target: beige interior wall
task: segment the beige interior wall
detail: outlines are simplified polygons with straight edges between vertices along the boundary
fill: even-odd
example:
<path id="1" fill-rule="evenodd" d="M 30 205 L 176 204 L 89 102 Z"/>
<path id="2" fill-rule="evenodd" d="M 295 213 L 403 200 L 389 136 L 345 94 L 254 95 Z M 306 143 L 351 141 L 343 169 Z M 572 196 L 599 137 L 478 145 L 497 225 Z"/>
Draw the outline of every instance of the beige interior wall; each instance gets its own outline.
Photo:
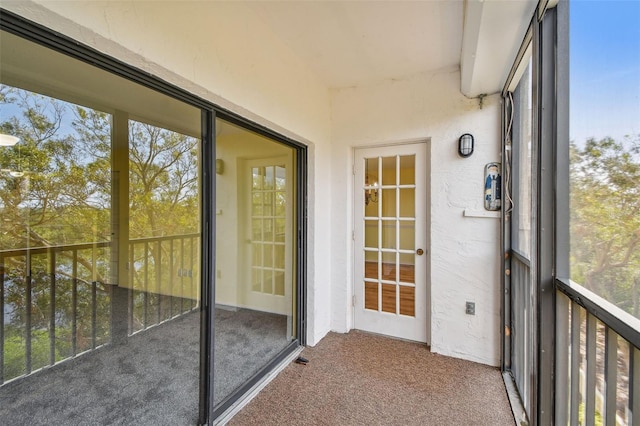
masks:
<path id="1" fill-rule="evenodd" d="M 246 164 L 247 160 L 260 159 L 290 155 L 291 149 L 281 144 L 270 141 L 263 137 L 234 127 L 225 131 L 217 138 L 216 157 L 224 162 L 224 172 L 217 175 L 216 204 L 216 303 L 221 305 L 251 307 L 246 305 L 246 294 L 249 284 L 248 265 L 243 261 L 249 257 L 246 252 L 249 248 L 248 237 L 249 226 L 247 221 L 250 184 L 249 172 Z"/>

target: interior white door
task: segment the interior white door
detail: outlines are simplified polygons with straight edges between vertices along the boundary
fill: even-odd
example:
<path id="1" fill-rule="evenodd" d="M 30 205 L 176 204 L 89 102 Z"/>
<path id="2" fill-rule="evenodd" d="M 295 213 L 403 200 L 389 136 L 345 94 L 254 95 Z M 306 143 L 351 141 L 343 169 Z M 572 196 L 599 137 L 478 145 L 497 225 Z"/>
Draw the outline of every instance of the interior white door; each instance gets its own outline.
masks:
<path id="1" fill-rule="evenodd" d="M 427 163 L 425 143 L 401 145 L 356 150 L 354 169 L 355 180 L 354 215 L 354 291 L 355 299 L 354 314 L 355 328 L 386 335 L 422 342 L 427 342 L 428 319 L 427 290 L 427 260 L 428 256 L 426 171 Z"/>
<path id="2" fill-rule="evenodd" d="M 287 157 L 265 159 L 248 161 L 246 171 L 248 178 L 248 216 L 247 231 L 248 235 L 245 259 L 250 273 L 245 292 L 244 306 L 251 309 L 281 314 L 290 314 L 292 301 L 291 269 L 292 191 L 291 160 Z"/>

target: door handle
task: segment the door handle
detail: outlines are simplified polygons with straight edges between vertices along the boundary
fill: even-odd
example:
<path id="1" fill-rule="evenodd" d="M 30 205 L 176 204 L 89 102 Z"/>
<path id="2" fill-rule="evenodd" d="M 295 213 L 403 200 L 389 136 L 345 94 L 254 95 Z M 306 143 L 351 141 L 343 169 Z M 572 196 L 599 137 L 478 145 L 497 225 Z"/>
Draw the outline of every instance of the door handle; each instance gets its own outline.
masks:
<path id="1" fill-rule="evenodd" d="M 416 251 L 416 254 L 420 256 L 424 254 L 424 250 L 420 248 L 419 247 Z"/>

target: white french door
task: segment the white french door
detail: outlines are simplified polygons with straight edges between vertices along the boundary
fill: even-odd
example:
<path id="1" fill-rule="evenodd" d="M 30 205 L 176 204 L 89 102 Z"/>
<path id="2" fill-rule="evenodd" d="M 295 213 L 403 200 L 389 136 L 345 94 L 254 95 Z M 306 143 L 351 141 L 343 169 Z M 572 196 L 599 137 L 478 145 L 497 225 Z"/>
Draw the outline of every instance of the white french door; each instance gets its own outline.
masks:
<path id="1" fill-rule="evenodd" d="M 284 157 L 248 161 L 247 173 L 249 177 L 248 191 L 249 199 L 247 253 L 246 258 L 250 275 L 245 293 L 245 307 L 263 311 L 281 314 L 290 314 L 292 303 L 291 249 L 292 209 L 292 183 L 290 158 Z"/>
<path id="2" fill-rule="evenodd" d="M 427 342 L 428 318 L 427 291 L 428 226 L 427 221 L 427 159 L 425 142 L 376 148 L 355 150 L 354 244 L 354 291 L 355 299 L 354 316 L 355 328 L 368 331 L 421 342 Z"/>

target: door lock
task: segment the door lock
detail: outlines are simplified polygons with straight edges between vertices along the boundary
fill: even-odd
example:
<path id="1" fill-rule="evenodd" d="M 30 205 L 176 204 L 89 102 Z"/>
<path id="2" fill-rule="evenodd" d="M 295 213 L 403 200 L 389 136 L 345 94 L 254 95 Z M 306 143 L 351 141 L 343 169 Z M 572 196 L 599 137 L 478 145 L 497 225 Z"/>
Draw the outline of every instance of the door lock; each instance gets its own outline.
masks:
<path id="1" fill-rule="evenodd" d="M 420 248 L 416 250 L 416 254 L 420 256 L 424 254 L 424 250 Z"/>

